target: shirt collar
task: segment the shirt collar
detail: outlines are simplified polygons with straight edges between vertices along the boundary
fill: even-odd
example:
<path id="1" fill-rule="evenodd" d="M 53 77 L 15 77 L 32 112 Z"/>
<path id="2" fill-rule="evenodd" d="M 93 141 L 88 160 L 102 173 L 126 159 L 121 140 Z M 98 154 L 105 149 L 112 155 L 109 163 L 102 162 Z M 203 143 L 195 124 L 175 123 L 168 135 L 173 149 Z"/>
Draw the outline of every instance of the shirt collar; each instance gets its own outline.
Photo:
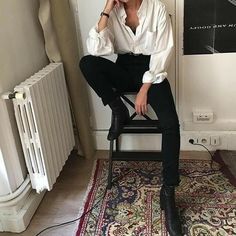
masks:
<path id="1" fill-rule="evenodd" d="M 126 17 L 126 13 L 124 7 L 124 6 L 122 3 L 121 6 L 118 8 L 117 9 L 119 17 L 122 19 Z"/>
<path id="2" fill-rule="evenodd" d="M 139 8 L 137 14 L 139 15 L 137 16 L 145 14 L 147 10 L 147 4 L 148 0 L 142 0 L 142 2 Z"/>

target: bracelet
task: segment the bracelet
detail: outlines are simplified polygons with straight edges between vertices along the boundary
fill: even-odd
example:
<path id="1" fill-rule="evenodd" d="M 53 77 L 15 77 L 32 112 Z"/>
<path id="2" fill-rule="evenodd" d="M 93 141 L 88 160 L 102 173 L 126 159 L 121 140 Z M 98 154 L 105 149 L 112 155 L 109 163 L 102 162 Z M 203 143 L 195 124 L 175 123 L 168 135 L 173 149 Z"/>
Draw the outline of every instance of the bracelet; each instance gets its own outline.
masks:
<path id="1" fill-rule="evenodd" d="M 101 12 L 100 16 L 104 16 L 103 15 L 109 18 L 109 14 L 105 13 L 106 12 Z"/>

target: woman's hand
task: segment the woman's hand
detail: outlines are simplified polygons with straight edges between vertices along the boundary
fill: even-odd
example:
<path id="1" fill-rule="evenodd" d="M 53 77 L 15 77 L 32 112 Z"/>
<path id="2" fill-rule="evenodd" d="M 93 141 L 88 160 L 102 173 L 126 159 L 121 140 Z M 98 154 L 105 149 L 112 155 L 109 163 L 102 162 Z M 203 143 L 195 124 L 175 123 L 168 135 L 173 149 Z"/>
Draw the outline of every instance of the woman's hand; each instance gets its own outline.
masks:
<path id="1" fill-rule="evenodd" d="M 147 97 L 148 89 L 150 88 L 151 84 L 152 83 L 144 83 L 140 89 L 136 97 L 135 102 L 135 109 L 137 114 L 139 115 L 146 114 L 148 110 L 147 107 Z"/>
<path id="2" fill-rule="evenodd" d="M 109 14 L 112 10 L 114 7 L 115 6 L 120 7 L 120 1 L 118 0 L 107 0 L 104 10 L 104 12 Z"/>
<path id="3" fill-rule="evenodd" d="M 144 91 L 142 91 L 140 90 L 137 95 L 135 101 L 135 108 L 136 112 L 138 115 L 142 115 L 143 113 L 143 115 L 147 113 L 147 93 Z"/>

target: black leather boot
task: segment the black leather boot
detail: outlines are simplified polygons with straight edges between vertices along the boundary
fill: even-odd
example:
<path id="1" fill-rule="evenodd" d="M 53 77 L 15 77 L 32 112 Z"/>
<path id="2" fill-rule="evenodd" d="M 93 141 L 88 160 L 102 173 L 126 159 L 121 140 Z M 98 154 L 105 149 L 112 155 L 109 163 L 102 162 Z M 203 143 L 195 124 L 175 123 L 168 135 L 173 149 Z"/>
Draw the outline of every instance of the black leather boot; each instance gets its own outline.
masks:
<path id="1" fill-rule="evenodd" d="M 111 125 L 107 138 L 109 140 L 113 140 L 117 138 L 120 134 L 124 125 L 128 122 L 130 118 L 128 109 L 127 108 L 122 101 L 120 97 L 117 97 L 116 99 L 108 104 L 110 107 L 112 111 L 112 120 Z"/>
<path id="2" fill-rule="evenodd" d="M 171 236 L 183 236 L 182 232 L 180 219 L 179 217 L 178 210 L 175 203 L 175 186 L 172 186 L 162 185 L 160 193 L 160 205 L 161 209 L 165 211 L 165 222 L 166 228 L 170 235 Z"/>

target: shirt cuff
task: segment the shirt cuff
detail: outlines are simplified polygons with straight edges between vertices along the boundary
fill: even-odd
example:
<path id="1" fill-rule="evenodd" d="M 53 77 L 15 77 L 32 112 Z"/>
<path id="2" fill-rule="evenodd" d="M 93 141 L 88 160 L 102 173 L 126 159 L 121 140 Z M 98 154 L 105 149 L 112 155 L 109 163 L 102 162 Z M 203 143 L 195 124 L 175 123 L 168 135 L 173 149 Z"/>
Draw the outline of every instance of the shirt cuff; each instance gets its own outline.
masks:
<path id="1" fill-rule="evenodd" d="M 142 82 L 145 83 L 150 83 L 154 84 L 157 83 L 161 83 L 166 77 L 167 79 L 167 72 L 160 73 L 156 75 L 150 72 L 151 71 L 146 71 L 143 76 Z"/>
<path id="2" fill-rule="evenodd" d="M 99 32 L 98 31 L 98 25 L 97 25 L 93 27 L 92 27 L 89 33 L 89 36 L 94 39 L 99 38 L 104 38 L 108 37 L 109 33 L 108 31 L 108 27 L 106 27 L 102 30 Z"/>

